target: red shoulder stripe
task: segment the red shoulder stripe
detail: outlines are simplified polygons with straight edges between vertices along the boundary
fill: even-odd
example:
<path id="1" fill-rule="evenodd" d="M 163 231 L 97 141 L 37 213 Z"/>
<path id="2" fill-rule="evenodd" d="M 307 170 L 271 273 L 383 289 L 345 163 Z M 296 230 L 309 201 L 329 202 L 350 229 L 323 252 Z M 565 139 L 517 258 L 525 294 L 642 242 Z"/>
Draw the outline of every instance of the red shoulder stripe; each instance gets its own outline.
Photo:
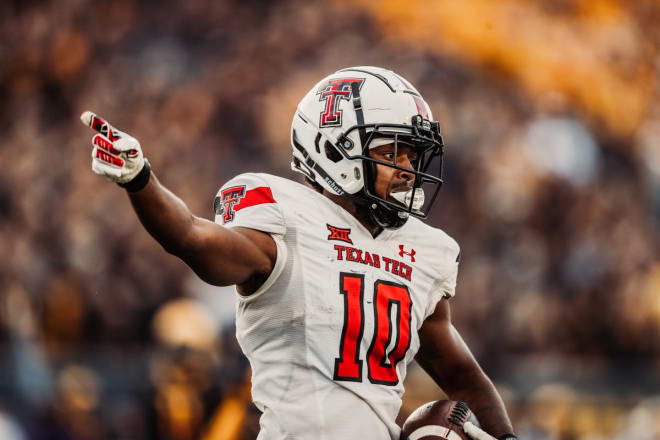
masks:
<path id="1" fill-rule="evenodd" d="M 274 199 L 270 188 L 265 186 L 261 187 L 257 187 L 246 191 L 245 196 L 233 207 L 234 211 L 238 211 L 244 208 L 266 203 L 277 203 Z"/>

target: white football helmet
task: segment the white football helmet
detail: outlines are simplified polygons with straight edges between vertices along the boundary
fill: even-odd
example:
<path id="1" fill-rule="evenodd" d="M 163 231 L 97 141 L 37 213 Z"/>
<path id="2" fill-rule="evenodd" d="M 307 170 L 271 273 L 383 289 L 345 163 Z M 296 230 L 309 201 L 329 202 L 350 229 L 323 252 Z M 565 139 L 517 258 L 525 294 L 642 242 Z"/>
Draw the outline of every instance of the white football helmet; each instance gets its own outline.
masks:
<path id="1" fill-rule="evenodd" d="M 438 122 L 434 121 L 430 109 L 417 90 L 405 79 L 393 72 L 379 67 L 359 66 L 341 70 L 324 78 L 309 91 L 300 102 L 292 121 L 291 138 L 293 149 L 292 169 L 299 172 L 332 194 L 347 196 L 368 206 L 373 219 L 382 227 L 395 228 L 402 226 L 410 214 L 425 218 L 441 186 L 443 144 Z M 376 163 L 412 173 L 415 178 L 412 189 L 383 198 L 376 194 L 374 188 Z M 412 171 L 397 166 L 395 162 L 384 162 L 369 157 L 369 148 L 393 143 L 396 149 L 402 143 L 413 147 L 418 155 Z M 425 205 L 423 184 L 427 190 L 431 185 L 432 197 Z M 431 175 L 429 167 L 433 161 L 437 166 L 437 172 Z"/>

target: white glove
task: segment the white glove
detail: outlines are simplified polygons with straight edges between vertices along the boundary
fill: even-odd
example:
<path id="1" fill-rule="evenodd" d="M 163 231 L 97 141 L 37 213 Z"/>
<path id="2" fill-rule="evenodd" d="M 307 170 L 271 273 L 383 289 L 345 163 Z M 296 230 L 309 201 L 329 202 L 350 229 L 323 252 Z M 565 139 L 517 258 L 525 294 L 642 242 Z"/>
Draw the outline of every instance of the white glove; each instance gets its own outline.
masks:
<path id="1" fill-rule="evenodd" d="M 81 114 L 80 118 L 83 123 L 98 132 L 92 139 L 92 169 L 94 173 L 104 176 L 121 185 L 125 184 L 131 181 L 138 175 L 145 165 L 145 160 L 138 140 L 131 136 L 118 130 L 92 112 L 86 111 Z"/>
<path id="2" fill-rule="evenodd" d="M 469 420 L 464 423 L 463 428 L 464 432 L 471 438 L 474 440 L 497 440 L 497 439 L 484 431 L 470 421 Z M 511 439 L 515 440 L 517 438 L 511 435 Z"/>

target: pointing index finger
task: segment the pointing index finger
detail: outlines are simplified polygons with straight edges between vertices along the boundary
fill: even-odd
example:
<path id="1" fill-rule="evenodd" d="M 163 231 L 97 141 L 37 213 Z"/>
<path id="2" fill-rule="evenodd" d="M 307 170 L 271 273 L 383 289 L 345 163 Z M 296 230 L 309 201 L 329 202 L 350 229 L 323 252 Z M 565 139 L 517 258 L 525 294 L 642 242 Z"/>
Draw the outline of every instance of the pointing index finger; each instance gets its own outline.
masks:
<path id="1" fill-rule="evenodd" d="M 80 118 L 82 123 L 95 130 L 99 132 L 103 123 L 104 125 L 104 121 L 91 111 L 86 111 L 81 114 Z"/>
<path id="2" fill-rule="evenodd" d="M 111 125 L 91 111 L 86 111 L 81 114 L 80 118 L 83 124 L 87 125 L 94 130 L 109 138 L 112 142 L 117 139 L 113 132 L 114 130 Z"/>

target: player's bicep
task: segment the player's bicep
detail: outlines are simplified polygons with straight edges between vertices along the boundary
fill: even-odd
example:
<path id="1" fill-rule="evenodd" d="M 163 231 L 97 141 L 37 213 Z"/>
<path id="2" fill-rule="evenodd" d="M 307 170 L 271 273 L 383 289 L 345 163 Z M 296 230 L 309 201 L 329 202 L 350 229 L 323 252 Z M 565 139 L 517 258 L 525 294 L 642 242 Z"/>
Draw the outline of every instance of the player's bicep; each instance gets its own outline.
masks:
<path id="1" fill-rule="evenodd" d="M 191 237 L 191 246 L 183 259 L 196 273 L 203 280 L 214 285 L 228 285 L 249 283 L 256 279 L 267 277 L 273 267 L 277 257 L 277 248 L 274 240 L 269 234 L 252 229 L 240 227 L 227 228 L 205 219 L 195 218 L 193 225 Z"/>
<path id="2" fill-rule="evenodd" d="M 434 310 L 424 321 L 419 331 L 420 347 L 415 359 L 421 364 L 442 356 L 444 353 L 444 348 L 450 344 L 451 335 L 450 326 L 451 326 L 449 305 L 447 299 L 442 299 L 438 301 Z"/>

